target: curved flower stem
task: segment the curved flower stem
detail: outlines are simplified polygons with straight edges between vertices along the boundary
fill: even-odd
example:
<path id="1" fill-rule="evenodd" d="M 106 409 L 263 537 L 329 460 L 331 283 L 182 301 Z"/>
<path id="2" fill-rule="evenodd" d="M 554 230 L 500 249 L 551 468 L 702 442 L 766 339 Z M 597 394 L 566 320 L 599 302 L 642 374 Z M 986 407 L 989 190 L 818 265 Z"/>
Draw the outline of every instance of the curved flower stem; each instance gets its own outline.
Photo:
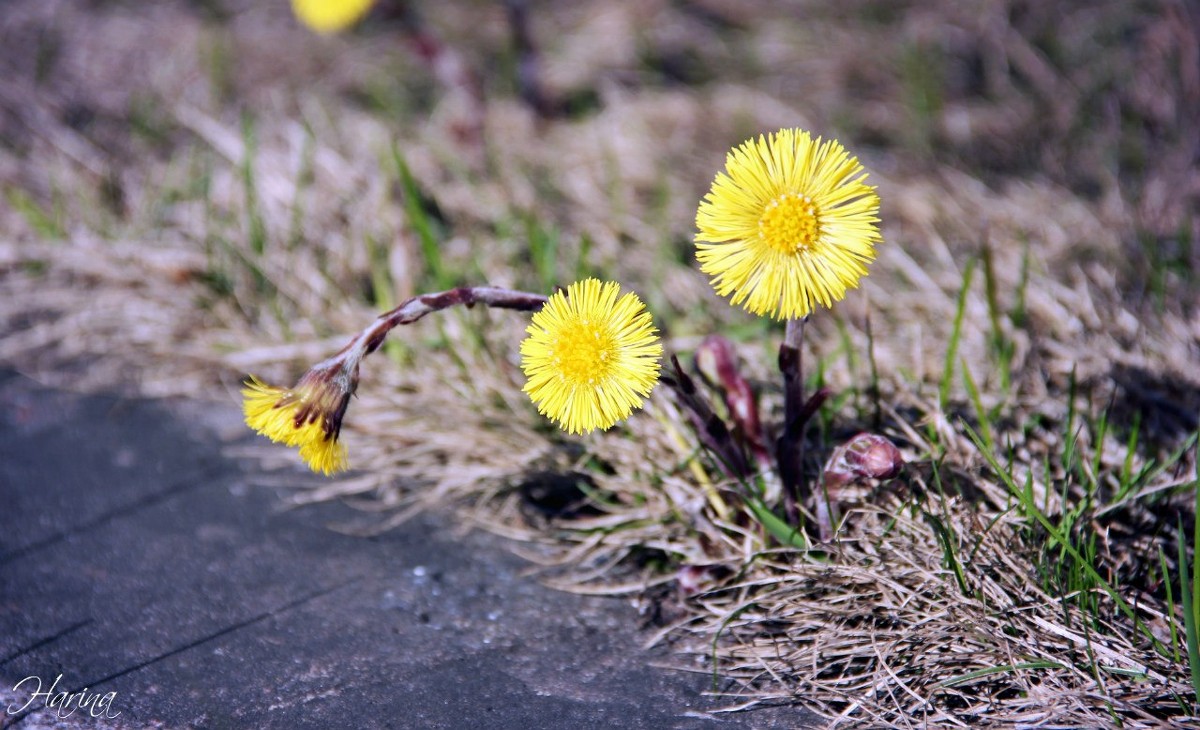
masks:
<path id="1" fill-rule="evenodd" d="M 252 376 L 243 389 L 244 409 L 247 425 L 276 442 L 299 448 L 299 455 L 312 469 L 329 475 L 347 468 L 346 448 L 337 441 L 350 399 L 357 389 L 361 361 L 381 346 L 389 332 L 397 326 L 412 323 L 431 313 L 457 305 L 472 306 L 479 304 L 493 307 L 526 311 L 540 309 L 549 300 L 546 296 L 494 287 L 482 286 L 457 288 L 409 298 L 394 309 L 379 316 L 335 355 L 311 367 L 291 389 L 265 385 Z"/>
<path id="2" fill-rule="evenodd" d="M 459 305 L 470 307 L 479 304 L 490 307 L 527 311 L 535 311 L 543 307 L 549 298 L 544 295 L 488 286 L 460 287 L 444 291 L 411 297 L 392 310 L 381 315 L 370 325 L 363 330 L 338 353 L 327 360 L 313 367 L 313 371 L 341 369 L 356 373 L 361 360 L 381 346 L 389 332 L 397 326 L 410 324 L 431 313 Z"/>

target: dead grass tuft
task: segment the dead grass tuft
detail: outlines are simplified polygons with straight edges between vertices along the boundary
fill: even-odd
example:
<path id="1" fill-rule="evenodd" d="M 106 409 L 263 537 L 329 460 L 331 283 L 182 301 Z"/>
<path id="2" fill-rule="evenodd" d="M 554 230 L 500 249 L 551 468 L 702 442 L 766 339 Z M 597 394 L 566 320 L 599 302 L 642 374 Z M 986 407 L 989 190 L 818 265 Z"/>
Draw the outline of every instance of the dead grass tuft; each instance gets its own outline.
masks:
<path id="1" fill-rule="evenodd" d="M 640 290 L 675 351 L 686 353 L 714 330 L 735 338 L 747 373 L 778 422 L 777 332 L 719 301 L 691 263 L 694 208 L 730 145 L 759 132 L 797 125 L 838 137 L 863 159 L 882 197 L 885 244 L 861 290 L 808 326 L 808 360 L 836 395 L 810 436 L 814 479 L 822 456 L 857 430 L 879 430 L 900 445 L 910 466 L 898 480 L 841 494 L 837 541 L 810 553 L 778 548 L 745 509 L 742 486 L 725 483 L 701 454 L 664 388 L 623 428 L 577 441 L 551 431 L 521 393 L 516 349 L 525 321 L 514 313 L 455 312 L 394 332 L 391 345 L 369 360 L 344 430 L 356 473 L 295 492 L 297 501 L 344 499 L 378 514 L 353 529 L 386 529 L 434 502 L 463 505 L 466 520 L 516 538 L 557 587 L 639 597 L 655 641 L 669 641 L 735 703 L 802 702 L 838 723 L 1144 727 L 1192 718 L 1196 703 L 1179 637 L 1177 526 L 1191 535 L 1200 385 L 1200 177 L 1194 168 L 1200 113 L 1196 12 L 1182 2 L 1021 3 L 751 2 L 537 4 L 531 21 L 547 104 L 541 116 L 517 99 L 510 46 L 497 6 L 464 1 L 426 12 L 427 29 L 477 72 L 484 96 L 454 73 L 435 73 L 405 48 L 402 24 L 381 15 L 347 37 L 313 39 L 289 20 L 284 4 L 166 2 L 146 11 L 124 5 L 12 0 L 0 12 L 0 209 L 0 360 L 68 388 L 121 387 L 234 401 L 245 372 L 285 382 L 337 349 L 380 310 L 445 281 L 543 289 L 597 272 Z M 1010 487 L 1006 477 L 1130 607 L 1127 614 Z M 947 353 L 965 283 L 958 348 Z M 264 442 L 259 458 L 295 460 Z"/>

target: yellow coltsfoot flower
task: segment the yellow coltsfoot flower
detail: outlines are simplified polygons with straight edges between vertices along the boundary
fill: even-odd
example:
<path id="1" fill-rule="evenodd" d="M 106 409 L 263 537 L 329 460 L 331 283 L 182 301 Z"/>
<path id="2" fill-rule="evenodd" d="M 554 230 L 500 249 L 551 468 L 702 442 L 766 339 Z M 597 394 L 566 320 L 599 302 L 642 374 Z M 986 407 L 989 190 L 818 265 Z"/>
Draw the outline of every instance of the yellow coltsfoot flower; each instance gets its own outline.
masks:
<path id="1" fill-rule="evenodd" d="M 715 291 L 751 312 L 779 319 L 798 319 L 807 315 L 819 304 L 829 308 L 867 273 L 866 267 L 875 257 L 874 246 L 882 241 L 878 228 L 879 199 L 872 186 L 866 185 L 864 168 L 835 140 L 813 140 L 809 133 L 798 129 L 783 129 L 767 137 L 747 140 L 728 154 L 725 171 L 719 174 L 697 210 L 697 257 L 702 271 L 711 276 Z"/>
<path id="2" fill-rule="evenodd" d="M 244 384 L 242 392 L 245 421 L 252 429 L 276 442 L 299 448 L 299 454 L 311 470 L 328 475 L 346 469 L 348 465 L 346 447 L 338 441 L 342 422 L 354 385 L 354 378 L 339 370 L 322 370 L 314 369 L 305 374 L 293 389 L 286 389 L 265 384 L 253 376 Z"/>
<path id="3" fill-rule="evenodd" d="M 552 295 L 527 328 L 528 336 L 521 344 L 522 368 L 528 379 L 524 389 L 542 413 L 570 433 L 582 433 L 610 427 L 640 407 L 658 380 L 662 348 L 651 318 L 640 299 L 632 292 L 621 295 L 618 283 L 587 279 Z"/>
<path id="4" fill-rule="evenodd" d="M 292 9 L 297 18 L 312 30 L 321 33 L 334 33 L 345 29 L 362 19 L 373 5 L 376 0 L 292 0 Z"/>

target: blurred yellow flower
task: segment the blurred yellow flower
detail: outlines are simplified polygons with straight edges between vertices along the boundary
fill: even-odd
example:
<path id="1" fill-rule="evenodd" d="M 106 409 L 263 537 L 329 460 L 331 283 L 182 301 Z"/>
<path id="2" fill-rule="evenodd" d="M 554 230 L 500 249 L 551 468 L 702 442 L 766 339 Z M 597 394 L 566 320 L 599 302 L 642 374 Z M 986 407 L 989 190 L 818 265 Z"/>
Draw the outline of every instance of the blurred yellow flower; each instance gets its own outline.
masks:
<path id="1" fill-rule="evenodd" d="M 242 389 L 245 421 L 252 429 L 276 442 L 292 447 L 299 447 L 299 455 L 313 471 L 328 475 L 346 469 L 348 464 L 345 446 L 338 442 L 342 418 L 348 405 L 349 391 L 335 379 L 324 378 L 310 371 L 294 389 L 289 390 L 264 384 L 252 375 Z"/>
<path id="2" fill-rule="evenodd" d="M 376 0 L 292 0 L 292 9 L 297 18 L 311 29 L 319 33 L 331 33 L 343 30 L 362 19 Z"/>
<path id="3" fill-rule="evenodd" d="M 864 168 L 835 140 L 813 140 L 807 131 L 785 128 L 769 136 L 748 140 L 728 154 L 725 170 L 719 174 L 697 210 L 697 257 L 702 271 L 710 276 L 717 293 L 755 314 L 781 319 L 798 319 L 807 315 L 819 304 L 829 308 L 859 282 L 875 255 L 874 246 L 882 241 L 878 228 L 879 199 L 872 186 L 866 185 Z"/>
<path id="4" fill-rule="evenodd" d="M 618 283 L 589 279 L 569 286 L 565 292 L 556 292 L 533 318 L 521 347 L 522 367 L 528 379 L 524 389 L 542 413 L 570 433 L 581 433 L 608 428 L 640 407 L 658 380 L 662 348 L 651 318 L 640 299 L 633 293 L 621 294 Z"/>

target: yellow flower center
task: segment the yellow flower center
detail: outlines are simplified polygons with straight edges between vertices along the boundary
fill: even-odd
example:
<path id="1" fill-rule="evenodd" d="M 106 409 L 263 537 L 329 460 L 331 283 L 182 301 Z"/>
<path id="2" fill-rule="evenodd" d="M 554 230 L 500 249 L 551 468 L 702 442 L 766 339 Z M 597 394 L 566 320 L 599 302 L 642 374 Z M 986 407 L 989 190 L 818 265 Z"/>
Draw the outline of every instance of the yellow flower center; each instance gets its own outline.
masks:
<path id="1" fill-rule="evenodd" d="M 759 235 L 762 241 L 776 251 L 786 254 L 800 253 L 809 250 L 817 243 L 821 230 L 820 220 L 816 206 L 808 196 L 791 193 L 784 193 L 765 207 L 758 221 Z"/>
<path id="2" fill-rule="evenodd" d="M 560 379 L 574 385 L 593 385 L 607 378 L 611 370 L 614 343 L 607 327 L 599 327 L 586 320 L 582 320 L 563 328 L 553 347 L 554 362 L 559 371 Z"/>

